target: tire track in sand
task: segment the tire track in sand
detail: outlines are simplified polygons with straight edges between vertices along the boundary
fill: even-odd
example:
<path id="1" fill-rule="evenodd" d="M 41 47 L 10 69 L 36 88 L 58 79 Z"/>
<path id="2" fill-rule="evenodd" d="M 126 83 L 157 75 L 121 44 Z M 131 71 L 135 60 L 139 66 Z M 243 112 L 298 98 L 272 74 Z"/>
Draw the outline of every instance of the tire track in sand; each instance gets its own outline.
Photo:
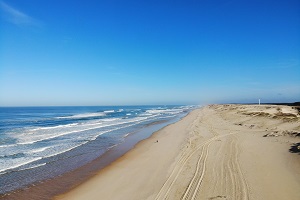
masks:
<path id="1" fill-rule="evenodd" d="M 239 153 L 239 148 L 237 140 L 237 137 L 233 136 L 235 133 L 230 132 L 226 134 L 219 135 L 212 125 L 201 118 L 197 118 L 197 122 L 203 124 L 209 131 L 211 133 L 212 137 L 204 141 L 193 148 L 185 150 L 179 159 L 176 163 L 170 175 L 165 182 L 156 196 L 155 200 L 168 199 L 171 190 L 177 188 L 174 185 L 178 179 L 182 172 L 188 165 L 188 161 L 196 156 L 195 153 L 200 153 L 199 150 L 201 150 L 201 153 L 198 159 L 196 166 L 195 172 L 182 196 L 183 200 L 193 199 L 197 199 L 198 196 L 201 189 L 201 187 L 206 171 L 207 160 L 209 156 L 209 148 L 212 143 L 220 138 L 230 136 L 228 139 L 230 144 L 225 145 L 228 151 L 229 155 L 228 159 L 229 163 L 224 169 L 224 174 L 228 174 L 230 176 L 227 176 L 231 188 L 226 188 L 229 186 L 225 184 L 220 185 L 229 193 L 228 195 L 237 199 L 241 199 L 245 200 L 249 199 L 248 187 L 240 166 L 238 159 Z M 198 129 L 198 127 L 194 122 L 192 127 Z M 191 145 L 191 137 L 190 139 L 190 147 Z"/>
<path id="2" fill-rule="evenodd" d="M 205 173 L 206 161 L 207 159 L 209 146 L 211 145 L 214 140 L 211 140 L 213 141 L 207 143 L 203 146 L 201 154 L 196 167 L 196 171 L 189 185 L 182 198 L 183 199 L 189 199 L 190 197 L 193 199 L 196 197 L 197 193 L 198 190 L 201 184 Z"/>
<path id="3" fill-rule="evenodd" d="M 209 147 L 212 143 L 214 141 L 222 137 L 228 136 L 233 134 L 235 133 L 223 134 L 225 135 L 220 135 L 215 131 L 211 125 L 209 127 L 210 132 L 212 133 L 214 137 L 207 141 L 204 145 L 200 156 L 197 163 L 196 170 L 196 171 L 185 192 L 183 195 L 182 199 L 185 200 L 190 199 L 194 199 L 196 198 L 203 180 L 205 174 L 206 168 L 206 162 L 208 155 L 209 151 Z M 204 159 L 203 157 L 204 155 Z"/>
<path id="4" fill-rule="evenodd" d="M 183 195 L 182 199 L 184 200 L 189 199 L 195 199 L 197 196 L 198 191 L 202 183 L 204 176 L 206 168 L 206 162 L 208 155 L 209 151 L 209 147 L 212 143 L 214 141 L 222 137 L 227 136 L 233 134 L 231 133 L 225 135 L 221 135 L 221 136 L 214 130 L 212 125 L 209 125 L 209 129 L 212 134 L 214 137 L 206 143 L 203 146 L 202 151 L 197 163 L 196 170 L 196 171 L 188 187 Z M 201 167 L 201 171 L 199 174 L 200 169 Z"/>
<path id="5" fill-rule="evenodd" d="M 232 134 L 234 133 L 230 133 L 228 134 L 222 135 L 218 135 L 211 138 L 198 145 L 196 149 L 193 151 L 192 152 L 183 154 L 183 155 L 175 165 L 175 166 L 172 171 L 171 174 L 163 185 L 156 197 L 155 200 L 163 199 L 167 199 L 171 189 L 181 173 L 183 169 L 186 165 L 188 161 L 199 149 L 204 148 L 204 144 L 205 146 L 205 156 L 204 162 L 206 162 L 207 157 L 208 153 L 208 148 L 210 144 L 211 143 L 216 140 L 222 137 L 224 137 Z M 200 155 L 199 162 L 199 167 L 200 165 L 200 161 L 202 160 L 203 156 L 204 153 L 201 153 L 202 157 Z M 204 177 L 205 167 L 204 170 L 202 168 L 202 173 Z M 201 184 L 197 184 L 196 187 L 199 188 Z"/>
<path id="6" fill-rule="evenodd" d="M 228 137 L 229 142 L 228 140 L 227 151 L 226 149 L 227 155 L 224 159 L 226 159 L 224 165 L 225 169 L 225 173 L 228 174 L 228 179 L 223 180 L 225 181 L 226 196 L 231 199 L 236 199 L 247 200 L 249 199 L 249 195 L 248 186 L 241 169 L 240 164 L 238 159 L 240 151 L 239 146 L 238 140 L 236 136 L 232 135 L 233 136 Z"/>
<path id="7" fill-rule="evenodd" d="M 245 178 L 242 172 L 238 158 L 240 152 L 237 138 L 232 134 L 222 135 L 225 136 L 230 136 L 227 138 L 229 141 L 227 148 L 228 148 L 228 156 L 229 154 L 227 169 L 225 170 L 229 173 L 230 185 L 222 185 L 226 187 L 231 187 L 226 195 L 234 199 L 249 200 L 249 195 L 248 186 Z M 192 200 L 197 199 L 206 169 L 206 162 L 208 155 L 209 151 L 209 147 L 216 139 L 221 137 L 216 137 L 218 138 L 214 138 L 205 144 L 202 149 L 202 152 L 197 163 L 196 171 L 189 184 L 185 192 L 182 197 L 183 200 L 187 200 L 192 199 Z"/>
<path id="8" fill-rule="evenodd" d="M 248 186 L 245 178 L 240 166 L 239 160 L 238 159 L 240 151 L 239 146 L 238 140 L 236 136 L 231 136 L 234 138 L 233 141 L 234 149 L 233 154 L 234 156 L 232 160 L 233 160 L 234 172 L 238 172 L 236 173 L 234 173 L 236 181 L 235 180 L 235 184 L 239 186 L 239 189 L 235 191 L 235 197 L 239 199 L 249 200 L 249 195 Z"/>

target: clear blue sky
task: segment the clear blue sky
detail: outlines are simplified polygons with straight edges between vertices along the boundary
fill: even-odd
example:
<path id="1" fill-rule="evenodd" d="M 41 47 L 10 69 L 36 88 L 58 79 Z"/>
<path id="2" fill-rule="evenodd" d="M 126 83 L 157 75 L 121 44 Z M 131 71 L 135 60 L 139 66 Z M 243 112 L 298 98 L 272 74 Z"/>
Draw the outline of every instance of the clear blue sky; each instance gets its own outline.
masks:
<path id="1" fill-rule="evenodd" d="M 237 102 L 255 102 L 260 98 L 265 102 L 291 102 L 300 100 L 300 0 L 292 0 L 162 0 L 93 0 L 89 1 L 79 0 L 0 0 L 1 19 L 0 24 L 0 106 L 81 105 L 122 105 L 145 104 L 195 104 Z"/>

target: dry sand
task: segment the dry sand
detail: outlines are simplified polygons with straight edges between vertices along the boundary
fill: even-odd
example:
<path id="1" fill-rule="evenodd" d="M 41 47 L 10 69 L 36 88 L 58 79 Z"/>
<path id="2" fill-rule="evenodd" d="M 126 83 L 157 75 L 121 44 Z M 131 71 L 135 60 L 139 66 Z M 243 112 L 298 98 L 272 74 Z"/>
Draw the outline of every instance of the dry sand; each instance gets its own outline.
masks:
<path id="1" fill-rule="evenodd" d="M 300 156 L 298 151 L 300 127 L 300 117 L 298 111 L 289 106 L 244 105 L 210 105 L 194 111 L 177 123 L 168 126 L 154 134 L 148 139 L 141 142 L 133 149 L 89 180 L 65 194 L 56 199 L 77 199 L 81 200 L 104 199 L 132 200 L 157 199 L 205 199 L 216 200 L 235 199 L 239 200 L 246 199 L 261 200 L 276 199 L 281 200 L 285 199 L 300 200 Z"/>

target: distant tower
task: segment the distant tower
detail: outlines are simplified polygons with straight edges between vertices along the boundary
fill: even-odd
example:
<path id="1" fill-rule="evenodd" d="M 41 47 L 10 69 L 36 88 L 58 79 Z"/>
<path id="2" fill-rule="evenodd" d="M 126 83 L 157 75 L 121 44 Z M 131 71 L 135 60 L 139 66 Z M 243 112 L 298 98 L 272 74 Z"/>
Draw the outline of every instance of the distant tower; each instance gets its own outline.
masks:
<path id="1" fill-rule="evenodd" d="M 260 104 L 260 98 L 258 102 L 259 102 L 259 106 Z"/>

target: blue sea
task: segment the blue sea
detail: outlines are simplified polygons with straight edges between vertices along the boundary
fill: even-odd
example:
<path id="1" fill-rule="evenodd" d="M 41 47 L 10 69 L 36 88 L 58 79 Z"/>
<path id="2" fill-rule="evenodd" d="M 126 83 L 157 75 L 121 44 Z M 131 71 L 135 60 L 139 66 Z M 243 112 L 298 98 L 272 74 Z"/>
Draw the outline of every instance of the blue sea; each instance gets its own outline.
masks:
<path id="1" fill-rule="evenodd" d="M 152 132 L 162 127 L 179 120 L 194 108 L 194 106 L 105 106 L 96 107 L 0 107 L 0 193 L 4 194 L 10 191 L 21 188 L 36 182 L 56 177 L 82 166 L 98 158 L 109 150 L 123 143 L 129 135 L 138 133 L 152 126 L 157 128 L 150 129 Z M 161 127 L 156 125 L 161 123 Z"/>

